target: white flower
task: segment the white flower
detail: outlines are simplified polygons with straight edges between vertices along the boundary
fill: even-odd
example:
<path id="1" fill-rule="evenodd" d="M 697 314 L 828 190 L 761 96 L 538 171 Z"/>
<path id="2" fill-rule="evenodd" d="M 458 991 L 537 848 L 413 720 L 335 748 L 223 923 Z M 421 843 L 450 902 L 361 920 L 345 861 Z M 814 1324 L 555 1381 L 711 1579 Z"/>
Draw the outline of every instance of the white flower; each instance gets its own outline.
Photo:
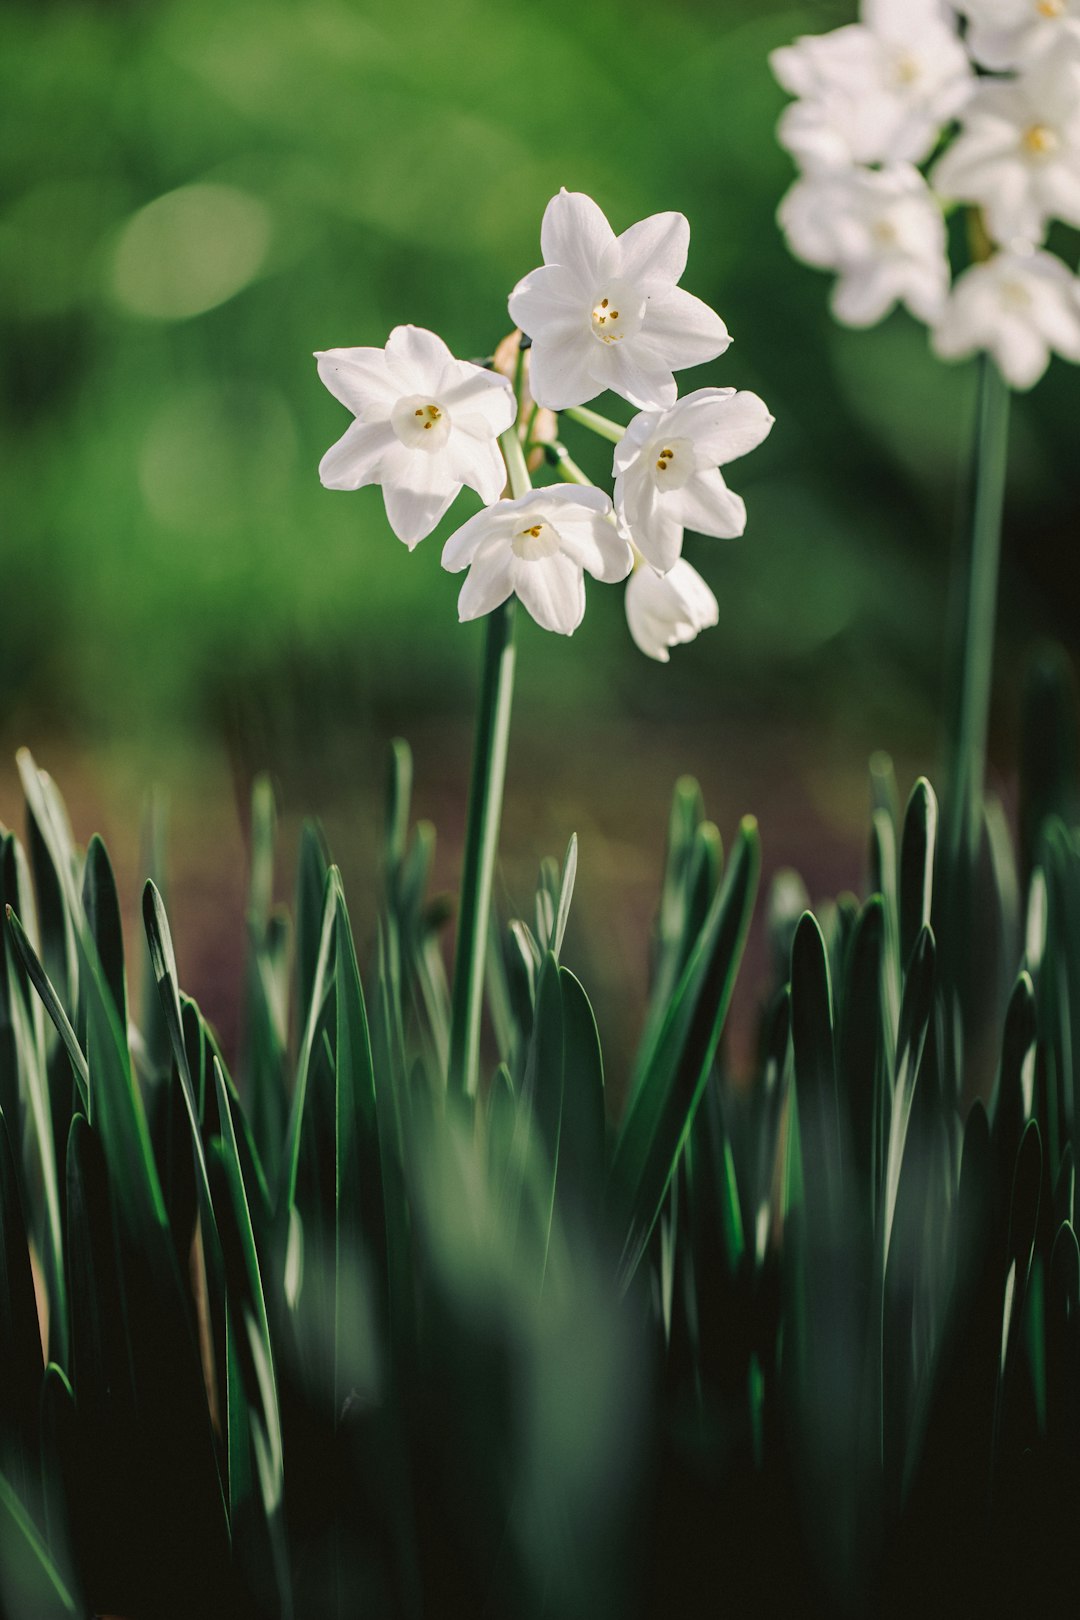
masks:
<path id="1" fill-rule="evenodd" d="M 987 69 L 1003 71 L 1026 65 L 1049 51 L 1080 46 L 1080 0 L 954 0 L 956 7 L 968 20 L 966 43 L 973 58 Z"/>
<path id="2" fill-rule="evenodd" d="M 954 117 L 970 95 L 974 82 L 969 59 L 937 0 L 879 0 L 863 7 L 864 21 L 817 36 L 805 36 L 770 54 L 770 66 L 782 87 L 800 99 L 784 111 L 778 127 L 778 141 L 808 170 L 844 168 L 853 163 L 921 162 L 932 151 L 942 127 Z"/>
<path id="3" fill-rule="evenodd" d="M 1059 258 L 1044 251 L 1022 254 L 1001 252 L 988 261 L 971 267 L 958 278 L 942 320 L 933 335 L 934 350 L 945 359 L 959 358 L 988 348 L 1006 379 L 1015 389 L 1027 389 L 1040 379 L 1048 364 L 1051 350 L 1080 363 L 1080 283 Z"/>
<path id="4" fill-rule="evenodd" d="M 585 403 L 610 388 L 643 409 L 672 405 L 677 394 L 672 371 L 712 360 L 726 349 L 731 341 L 723 321 L 703 302 L 677 286 L 685 268 L 690 230 L 685 216 L 673 212 L 653 215 L 616 236 L 602 211 L 588 196 L 563 190 L 546 207 L 541 230 L 541 245 L 545 263 L 520 280 L 509 299 L 510 318 L 532 339 L 530 370 L 532 394 L 541 405 L 556 411 Z"/>
<path id="5" fill-rule="evenodd" d="M 763 401 L 753 393 L 724 389 L 703 389 L 686 396 L 667 411 L 641 413 L 633 419 L 615 449 L 613 461 L 615 507 L 640 553 L 662 574 L 673 568 L 681 553 L 684 527 L 719 539 L 742 535 L 747 517 L 742 499 L 728 489 L 718 467 L 754 449 L 768 435 L 774 420 Z"/>
<path id="6" fill-rule="evenodd" d="M 778 219 L 793 254 L 810 264 L 839 272 L 831 301 L 836 319 L 850 326 L 868 326 L 880 320 L 900 301 L 918 318 L 931 324 L 939 316 L 948 292 L 950 276 L 945 225 L 939 205 L 918 170 L 904 163 L 880 171 L 862 169 L 805 177 L 796 182 L 779 205 Z"/>
<path id="7" fill-rule="evenodd" d="M 616 527 L 611 501 L 602 491 L 591 487 L 562 485 L 534 490 L 512 500 L 502 500 L 473 517 L 446 541 L 441 565 L 452 573 L 472 565 L 458 597 L 459 616 L 462 622 L 486 615 L 514 593 L 543 628 L 570 635 L 582 621 L 585 607 L 584 571 L 609 584 L 627 577 L 633 562 L 630 544 Z"/>
<path id="8" fill-rule="evenodd" d="M 497 439 L 515 421 L 516 405 L 511 384 L 503 376 L 454 358 L 444 341 L 432 332 L 406 324 L 393 329 L 384 349 L 365 347 L 317 352 L 318 374 L 331 393 L 358 417 L 322 458 L 318 473 L 327 488 L 352 490 L 372 483 L 382 484 L 387 517 L 394 533 L 411 548 L 432 531 L 465 483 L 488 504 L 498 500 L 507 478 Z"/>
<path id="9" fill-rule="evenodd" d="M 646 563 L 637 567 L 628 582 L 625 595 L 625 609 L 630 632 L 639 649 L 649 657 L 665 663 L 669 661 L 669 648 L 693 640 L 702 629 L 716 625 L 719 620 L 718 604 L 710 588 L 685 559 L 680 559 L 662 576 Z"/>
<path id="10" fill-rule="evenodd" d="M 1041 242 L 1051 217 L 1080 226 L 1080 60 L 1068 56 L 1047 58 L 1010 82 L 988 82 L 977 92 L 965 114 L 963 131 L 935 166 L 932 182 L 945 197 L 982 204 L 991 237 L 1004 245 Z"/>

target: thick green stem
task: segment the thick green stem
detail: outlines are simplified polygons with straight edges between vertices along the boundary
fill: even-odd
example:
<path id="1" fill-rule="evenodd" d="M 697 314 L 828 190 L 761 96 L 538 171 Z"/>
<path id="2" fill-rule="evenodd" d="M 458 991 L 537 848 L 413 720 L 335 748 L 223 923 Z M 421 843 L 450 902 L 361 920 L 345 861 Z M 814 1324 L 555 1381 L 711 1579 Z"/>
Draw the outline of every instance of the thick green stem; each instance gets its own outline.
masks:
<path id="1" fill-rule="evenodd" d="M 448 1082 L 451 1095 L 474 1097 L 477 1089 L 486 945 L 505 776 L 513 692 L 515 600 L 513 596 L 488 615 L 472 771 L 453 985 Z M 511 428 L 500 440 L 512 494 L 516 497 L 531 488 L 517 429 Z"/>
<path id="2" fill-rule="evenodd" d="M 1002 515 L 1006 475 L 1010 391 L 991 356 L 984 354 L 979 359 L 976 422 L 966 526 L 969 547 L 964 574 L 963 622 L 958 679 L 955 683 L 949 738 L 952 760 L 949 829 L 950 854 L 954 863 L 973 859 L 977 847 L 983 793 L 992 677 Z"/>

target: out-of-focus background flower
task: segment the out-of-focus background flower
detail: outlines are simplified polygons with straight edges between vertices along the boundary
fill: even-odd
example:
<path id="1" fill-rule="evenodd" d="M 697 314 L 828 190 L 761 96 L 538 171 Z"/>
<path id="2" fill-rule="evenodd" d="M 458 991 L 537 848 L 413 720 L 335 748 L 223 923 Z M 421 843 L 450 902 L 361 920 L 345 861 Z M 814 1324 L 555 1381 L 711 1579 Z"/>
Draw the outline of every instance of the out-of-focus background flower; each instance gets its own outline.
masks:
<path id="1" fill-rule="evenodd" d="M 416 751 L 417 808 L 440 828 L 439 882 L 456 884 L 481 628 L 456 624 L 457 581 L 438 567 L 442 538 L 477 506 L 469 494 L 413 556 L 390 534 L 377 490 L 341 495 L 321 489 L 315 468 L 348 419 L 316 378 L 313 349 L 382 342 L 398 321 L 433 327 L 461 357 L 484 357 L 507 331 L 506 294 L 537 261 L 541 210 L 561 184 L 593 194 L 618 230 L 655 210 L 680 209 L 692 223 L 687 287 L 721 312 L 736 340 L 721 360 L 681 377 L 681 389 L 729 384 L 761 393 L 778 420 L 769 441 L 729 475 L 750 509 L 743 540 L 689 540 L 686 553 L 717 594 L 721 623 L 660 667 L 639 655 L 626 630 L 621 589 L 590 585 L 586 622 L 569 643 L 523 623 L 503 847 L 508 907 L 525 907 L 537 861 L 578 831 L 583 860 L 570 954 L 592 990 L 614 1070 L 636 1031 L 668 800 L 677 773 L 697 774 L 722 831 L 745 809 L 759 813 L 768 872 L 794 862 L 816 896 L 861 883 L 868 753 L 892 750 L 903 786 L 938 765 L 956 479 L 970 417 L 972 373 L 933 360 L 925 330 L 900 313 L 868 333 L 841 330 L 827 315 L 828 279 L 789 258 L 773 217 L 794 170 L 772 134 L 785 97 L 768 72 L 770 48 L 854 19 L 855 5 L 703 0 L 550 0 L 543 8 L 464 0 L 414 7 L 343 0 L 12 1 L 0 61 L 0 319 L 4 354 L 0 459 L 0 819 L 17 814 L 11 751 L 25 741 L 66 790 L 80 838 L 103 829 L 132 900 L 140 818 L 152 785 L 172 806 L 172 900 L 185 981 L 232 1040 L 242 901 L 237 868 L 250 775 L 266 767 L 279 782 L 287 850 L 301 814 L 322 816 L 362 933 L 368 920 L 386 740 L 402 732 Z M 992 775 L 1008 793 L 1022 666 L 1035 636 L 1078 642 L 1076 373 L 1059 362 L 1014 412 Z M 599 478 L 610 471 L 610 449 L 568 424 L 570 451 Z"/>

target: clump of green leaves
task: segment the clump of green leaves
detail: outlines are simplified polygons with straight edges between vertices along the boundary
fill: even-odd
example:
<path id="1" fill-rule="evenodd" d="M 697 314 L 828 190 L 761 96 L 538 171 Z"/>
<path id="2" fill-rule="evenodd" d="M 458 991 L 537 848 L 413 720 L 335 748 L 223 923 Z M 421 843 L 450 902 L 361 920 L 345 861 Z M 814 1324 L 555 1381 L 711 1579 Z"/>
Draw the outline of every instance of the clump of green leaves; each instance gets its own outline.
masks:
<path id="1" fill-rule="evenodd" d="M 0 874 L 8 916 L 0 960 L 0 1614 L 62 1616 L 634 1615 L 807 1608 L 842 1614 L 905 1606 L 930 1578 L 956 1612 L 1062 1582 L 1080 1480 L 1080 1256 L 1075 1235 L 1080 841 L 1058 813 L 1076 805 L 1075 741 L 1059 678 L 1043 672 L 1027 728 L 1044 739 L 1025 771 L 1023 917 L 1000 813 L 987 808 L 973 858 L 942 847 L 934 792 L 920 780 L 902 815 L 888 762 L 874 761 L 867 899 L 843 896 L 812 914 L 794 873 L 775 880 L 765 918 L 777 980 L 763 1007 L 759 1070 L 749 1090 L 728 1076 L 721 1034 L 756 895 L 757 829 L 744 822 L 727 859 L 692 781 L 676 785 L 653 947 L 652 989 L 622 1120 L 608 1119 L 600 1042 L 585 988 L 561 959 L 578 854 L 542 864 L 532 915 L 493 925 L 486 971 L 492 1059 L 476 1099 L 447 1088 L 451 997 L 440 939 L 448 908 L 428 895 L 435 832 L 411 823 L 409 752 L 399 744 L 391 761 L 379 912 L 358 954 L 340 878 L 314 825 L 303 830 L 293 911 L 274 905 L 275 810 L 265 781 L 253 797 L 244 1045 L 234 1078 L 198 1005 L 183 992 L 158 871 L 142 896 L 147 958 L 142 1006 L 130 1006 L 120 906 L 104 845 L 78 849 L 54 783 L 23 754 L 27 837 L 3 833 Z"/>

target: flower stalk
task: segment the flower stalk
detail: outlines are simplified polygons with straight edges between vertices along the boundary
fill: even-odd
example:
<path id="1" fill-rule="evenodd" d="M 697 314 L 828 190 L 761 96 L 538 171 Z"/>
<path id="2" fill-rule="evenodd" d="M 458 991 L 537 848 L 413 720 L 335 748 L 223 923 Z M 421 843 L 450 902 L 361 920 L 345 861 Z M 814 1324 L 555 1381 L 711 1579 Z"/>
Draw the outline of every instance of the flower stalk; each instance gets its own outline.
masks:
<path id="1" fill-rule="evenodd" d="M 477 1094 L 486 945 L 506 771 L 515 664 L 514 627 L 516 599 L 512 596 L 487 616 L 462 878 L 460 910 L 453 983 L 448 1080 L 450 1095 L 471 1098 Z M 513 426 L 498 439 L 507 470 L 510 494 L 515 498 L 529 491 L 531 483 L 518 433 Z"/>
<path id="2" fill-rule="evenodd" d="M 955 871 L 958 862 L 970 863 L 977 851 L 984 780 L 992 678 L 1001 530 L 1007 460 L 1010 389 L 991 356 L 979 356 L 975 435 L 966 526 L 969 546 L 964 574 L 963 623 L 959 680 L 953 683 L 953 705 L 949 733 L 952 761 L 949 824 L 949 845 Z"/>

